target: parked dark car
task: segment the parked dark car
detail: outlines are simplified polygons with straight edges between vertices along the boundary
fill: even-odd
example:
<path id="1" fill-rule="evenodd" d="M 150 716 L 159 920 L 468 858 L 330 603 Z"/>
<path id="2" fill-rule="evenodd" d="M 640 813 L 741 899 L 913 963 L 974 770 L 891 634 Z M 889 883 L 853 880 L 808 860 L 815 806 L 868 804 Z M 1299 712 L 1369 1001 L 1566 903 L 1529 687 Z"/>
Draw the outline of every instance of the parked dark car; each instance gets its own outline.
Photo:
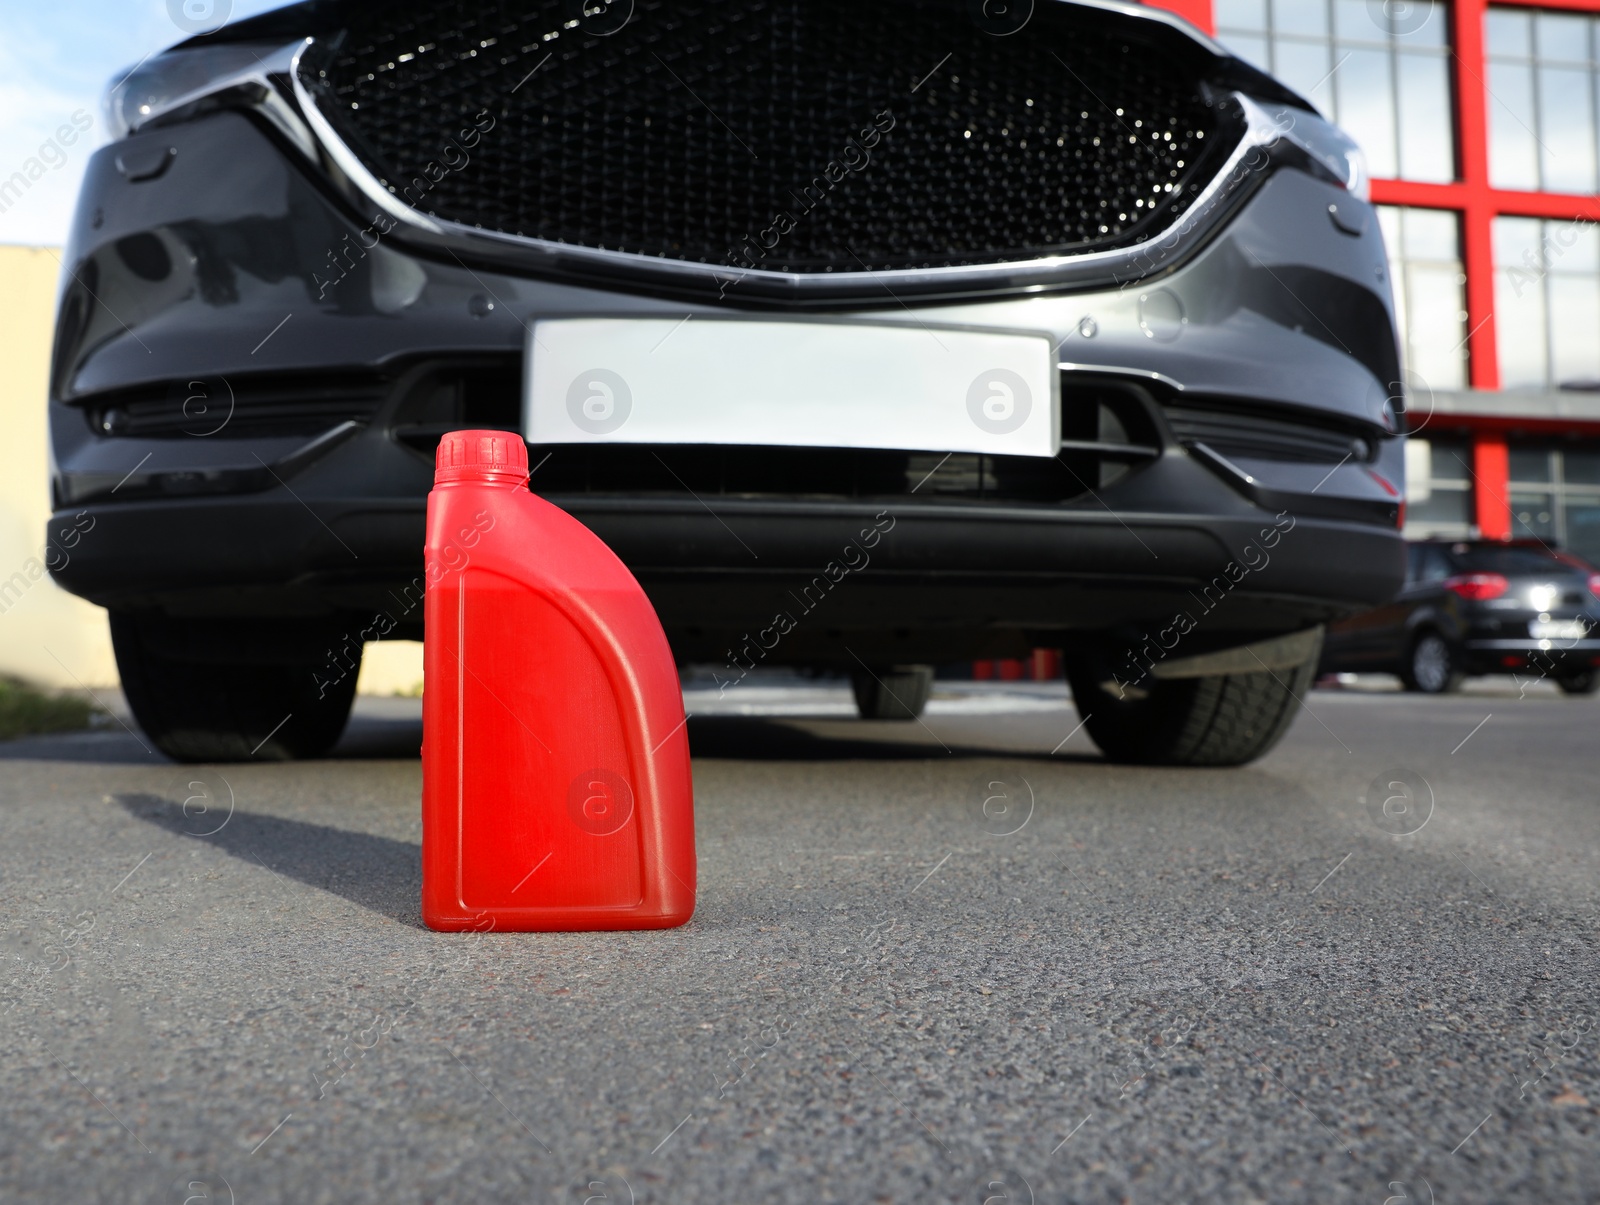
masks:
<path id="1" fill-rule="evenodd" d="M 1475 541 L 1410 543 L 1406 581 L 1398 596 L 1388 604 L 1329 626 L 1324 647 L 1322 672 L 1390 672 L 1398 674 L 1408 689 L 1428 693 L 1453 692 L 1471 675 L 1513 674 L 1521 678 L 1548 678 L 1567 694 L 1591 694 L 1600 686 L 1600 571 L 1576 557 L 1534 541 Z"/>
<path id="2" fill-rule="evenodd" d="M 864 715 L 909 718 L 926 700 L 932 664 L 1061 647 L 1091 735 L 1114 758 L 1230 764 L 1260 755 L 1288 726 L 1314 670 L 1319 625 L 1390 598 L 1402 578 L 1403 406 L 1387 263 L 1359 151 L 1304 100 L 1167 12 L 1101 0 L 993 7 L 961 0 L 311 1 L 193 39 L 117 80 L 106 100 L 115 140 L 90 161 L 66 256 L 51 384 L 54 533 L 94 524 L 55 571 L 61 585 L 106 607 L 130 705 L 157 744 L 176 758 L 305 757 L 330 748 L 349 712 L 363 640 L 421 636 L 423 507 L 440 434 L 464 426 L 517 430 L 529 440 L 534 486 L 614 547 L 650 594 L 681 663 L 711 663 L 726 683 L 763 664 L 849 670 Z M 1209 588 L 1225 596 L 1134 686 L 1124 664 Z"/>

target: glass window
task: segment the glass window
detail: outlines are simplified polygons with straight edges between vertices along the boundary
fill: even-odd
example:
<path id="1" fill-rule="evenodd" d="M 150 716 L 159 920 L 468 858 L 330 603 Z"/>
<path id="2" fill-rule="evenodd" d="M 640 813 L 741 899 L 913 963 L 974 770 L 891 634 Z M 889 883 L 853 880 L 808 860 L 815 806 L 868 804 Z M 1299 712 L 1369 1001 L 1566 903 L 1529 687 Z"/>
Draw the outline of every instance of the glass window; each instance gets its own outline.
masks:
<path id="1" fill-rule="evenodd" d="M 1524 441 L 1509 448 L 1514 537 L 1537 537 L 1556 549 L 1566 550 L 1593 564 L 1600 558 L 1600 443 L 1573 440 L 1561 442 Z"/>
<path id="2" fill-rule="evenodd" d="M 1271 45 L 1272 71 L 1286 84 L 1307 98 L 1320 110 L 1326 113 L 1332 109 L 1333 73 L 1329 57 L 1330 48 L 1326 40 L 1309 40 L 1285 38 L 1274 38 Z"/>
<path id="3" fill-rule="evenodd" d="M 1450 576 L 1454 569 L 1444 550 L 1435 544 L 1414 542 L 1408 545 L 1408 583 L 1424 583 L 1442 580 Z"/>
<path id="4" fill-rule="evenodd" d="M 1595 450 L 1568 450 L 1563 453 L 1564 469 L 1563 478 L 1566 483 L 1576 485 L 1591 485 L 1600 486 L 1600 449 Z"/>
<path id="5" fill-rule="evenodd" d="M 1506 388 L 1551 388 L 1600 382 L 1600 229 L 1590 220 L 1557 221 L 1502 217 L 1494 219 L 1496 322 L 1502 384 Z"/>
<path id="6" fill-rule="evenodd" d="M 1569 562 L 1551 550 L 1513 544 L 1497 547 L 1492 544 L 1460 544 L 1449 551 L 1457 567 L 1472 573 L 1505 573 L 1511 575 L 1527 573 L 1560 573 Z"/>
<path id="7" fill-rule="evenodd" d="M 1563 507 L 1562 518 L 1566 534 L 1565 547 L 1593 566 L 1600 565 L 1600 496 L 1584 499 L 1568 499 Z"/>
<path id="8" fill-rule="evenodd" d="M 1272 0 L 1271 15 L 1274 33 L 1279 34 L 1326 38 L 1328 31 L 1328 13 L 1326 5 L 1315 0 Z"/>
<path id="9" fill-rule="evenodd" d="M 1593 115 L 1591 105 L 1592 75 L 1584 68 L 1542 66 L 1537 72 L 1541 161 L 1540 178 L 1543 189 L 1550 191 L 1579 192 L 1592 190 L 1595 184 L 1595 148 Z"/>
<path id="10" fill-rule="evenodd" d="M 1468 571 L 1485 572 L 1496 572 L 1509 575 L 1538 574 L 1560 570 L 1565 562 L 1553 552 L 1539 547 L 1516 546 L 1469 545 L 1452 548 L 1452 558 L 1458 568 Z"/>
<path id="11" fill-rule="evenodd" d="M 1456 483 L 1467 485 L 1471 480 L 1472 452 L 1470 442 L 1465 437 L 1453 438 L 1441 438 L 1436 436 L 1432 439 L 1431 474 L 1434 483 Z"/>
<path id="12" fill-rule="evenodd" d="M 1395 62 L 1399 111 L 1404 117 L 1399 126 L 1399 167 L 1396 175 L 1403 179 L 1437 181 L 1453 179 L 1454 174 L 1454 148 L 1452 139 L 1438 137 L 1438 131 L 1451 129 L 1450 92 L 1447 61 L 1442 55 L 1397 55 Z"/>
<path id="13" fill-rule="evenodd" d="M 1573 442 L 1553 451 L 1552 462 L 1558 484 L 1557 538 L 1561 546 L 1593 565 L 1600 565 L 1600 446 Z"/>
<path id="14" fill-rule="evenodd" d="M 1552 272 L 1548 278 L 1551 346 L 1551 376 L 1555 381 L 1575 384 L 1600 381 L 1600 278 L 1590 274 Z"/>
<path id="15" fill-rule="evenodd" d="M 1458 537 L 1469 534 L 1473 522 L 1471 490 L 1463 488 L 1451 490 L 1435 489 L 1425 501 L 1413 503 L 1408 501 L 1405 534 L 1410 537 L 1423 538 L 1430 536 Z"/>
<path id="16" fill-rule="evenodd" d="M 1591 222 L 1566 222 L 1556 224 L 1550 235 L 1555 245 L 1558 262 L 1554 266 L 1557 271 L 1588 274 L 1600 273 L 1600 227 Z"/>
<path id="17" fill-rule="evenodd" d="M 1486 46 L 1490 56 L 1513 57 L 1531 57 L 1531 15 L 1525 11 L 1498 7 L 1488 9 L 1485 28 Z"/>
<path id="18" fill-rule="evenodd" d="M 1546 61 L 1584 63 L 1589 62 L 1589 19 L 1582 15 L 1571 15 L 1545 11 L 1534 13 L 1535 51 L 1538 58 Z"/>
<path id="19" fill-rule="evenodd" d="M 1420 570 L 1420 579 L 1425 582 L 1440 581 L 1452 575 L 1453 566 L 1442 549 L 1435 547 L 1429 547 L 1424 549 Z"/>
<path id="20" fill-rule="evenodd" d="M 1600 15 L 1515 10 L 1495 6 L 1488 11 L 1485 29 L 1489 66 L 1488 94 L 1491 180 L 1495 186 L 1509 189 L 1579 193 L 1594 192 L 1600 181 L 1600 144 L 1597 140 L 1596 99 L 1600 83 L 1600 68 L 1593 59 L 1596 39 L 1600 34 Z"/>
<path id="21" fill-rule="evenodd" d="M 1385 41 L 1385 29 L 1375 22 L 1369 6 L 1364 0 L 1334 0 L 1334 29 L 1336 38 L 1345 42 L 1373 42 L 1381 44 Z"/>
<path id="22" fill-rule="evenodd" d="M 1383 206 L 1379 214 L 1387 249 L 1408 379 L 1436 390 L 1465 389 L 1467 381 L 1465 278 L 1460 249 L 1459 216 L 1455 212 Z"/>
<path id="23" fill-rule="evenodd" d="M 1413 544 L 1408 547 L 1408 558 L 1406 579 L 1407 585 L 1417 581 L 1421 578 L 1421 569 L 1423 549 L 1417 545 Z"/>
<path id="24" fill-rule="evenodd" d="M 1267 22 L 1267 0 L 1215 0 L 1215 16 L 1218 24 L 1236 27 L 1265 29 Z"/>
<path id="25" fill-rule="evenodd" d="M 1219 0 L 1215 8 L 1219 38 L 1243 57 L 1275 74 L 1348 131 L 1365 150 L 1373 176 L 1443 182 L 1455 179 L 1455 156 L 1448 58 L 1448 6 L 1436 0 L 1410 0 L 1402 5 L 1361 0 Z"/>
<path id="26" fill-rule="evenodd" d="M 1513 528 L 1512 535 L 1516 538 L 1534 538 L 1547 542 L 1553 542 L 1557 539 L 1554 518 L 1556 509 L 1553 494 L 1513 491 L 1511 498 Z"/>
<path id="27" fill-rule="evenodd" d="M 1554 480 L 1551 469 L 1551 454 L 1544 449 L 1513 446 L 1509 450 L 1509 477 L 1512 482 L 1545 484 Z"/>
<path id="28" fill-rule="evenodd" d="M 1344 58 L 1334 78 L 1337 111 L 1342 125 L 1361 145 L 1373 178 L 1396 178 L 1399 174 L 1399 143 L 1394 121 L 1395 99 L 1392 83 L 1390 55 L 1384 50 L 1353 49 L 1344 52 Z"/>
<path id="29" fill-rule="evenodd" d="M 1470 458 L 1470 445 L 1465 438 L 1449 435 L 1433 436 L 1431 432 L 1427 435 L 1408 438 L 1406 450 L 1406 481 L 1407 505 L 1405 535 L 1412 539 L 1432 537 L 1459 538 L 1471 534 L 1473 521 L 1472 490 L 1467 465 Z"/>
<path id="30" fill-rule="evenodd" d="M 1265 71 L 1271 71 L 1271 57 L 1266 38 L 1237 35 L 1230 39 L 1230 49 L 1240 58 Z"/>
<path id="31" fill-rule="evenodd" d="M 1534 131 L 1537 121 L 1534 93 L 1534 71 L 1529 63 L 1491 58 L 1486 103 L 1489 109 L 1491 180 L 1497 187 L 1535 192 L 1539 186 L 1539 144 Z"/>

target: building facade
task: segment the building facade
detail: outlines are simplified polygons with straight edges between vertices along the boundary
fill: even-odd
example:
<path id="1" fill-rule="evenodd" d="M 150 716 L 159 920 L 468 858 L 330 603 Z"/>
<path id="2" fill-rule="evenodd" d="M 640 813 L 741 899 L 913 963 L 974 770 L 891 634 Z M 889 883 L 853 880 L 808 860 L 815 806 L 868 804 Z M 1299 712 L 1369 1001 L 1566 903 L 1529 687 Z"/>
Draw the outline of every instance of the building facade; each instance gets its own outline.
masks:
<path id="1" fill-rule="evenodd" d="M 1403 340 L 1413 435 L 1408 457 L 1407 535 L 1536 538 L 1600 562 L 1600 0 L 1161 0 L 1160 6 L 1180 14 L 1301 93 L 1360 142 L 1367 156 L 1388 247 Z"/>

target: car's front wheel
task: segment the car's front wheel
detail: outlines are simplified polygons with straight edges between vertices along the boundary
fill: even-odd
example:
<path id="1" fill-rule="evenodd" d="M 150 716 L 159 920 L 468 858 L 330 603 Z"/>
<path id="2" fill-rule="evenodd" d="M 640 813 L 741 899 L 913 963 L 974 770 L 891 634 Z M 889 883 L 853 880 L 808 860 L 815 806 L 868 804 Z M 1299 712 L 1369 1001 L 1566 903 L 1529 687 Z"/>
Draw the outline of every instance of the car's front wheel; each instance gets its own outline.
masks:
<path id="1" fill-rule="evenodd" d="M 1131 686 L 1120 683 L 1101 657 L 1078 657 L 1067 660 L 1067 676 L 1076 706 L 1089 736 L 1111 761 L 1142 765 L 1239 766 L 1261 757 L 1277 743 L 1292 724 L 1303 697 L 1315 678 L 1316 654 L 1298 666 L 1265 671 L 1165 679 L 1147 676 Z"/>
<path id="2" fill-rule="evenodd" d="M 1412 643 L 1400 676 L 1407 690 L 1431 694 L 1449 693 L 1458 690 L 1464 678 L 1455 654 L 1448 642 L 1437 631 L 1427 630 L 1418 635 Z"/>
<path id="3" fill-rule="evenodd" d="M 138 724 L 163 753 L 180 762 L 284 761 L 322 756 L 337 742 L 349 718 L 360 666 L 361 644 L 335 624 L 283 621 L 187 619 L 156 615 L 112 612 L 111 634 L 124 694 Z"/>

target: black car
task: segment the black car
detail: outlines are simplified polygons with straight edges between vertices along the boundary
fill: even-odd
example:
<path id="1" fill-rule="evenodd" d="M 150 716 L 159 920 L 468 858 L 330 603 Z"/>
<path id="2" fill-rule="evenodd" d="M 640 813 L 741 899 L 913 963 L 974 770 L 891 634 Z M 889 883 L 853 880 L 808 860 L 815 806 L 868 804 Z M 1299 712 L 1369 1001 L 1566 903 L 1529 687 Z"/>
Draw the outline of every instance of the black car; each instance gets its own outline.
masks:
<path id="1" fill-rule="evenodd" d="M 1567 694 L 1591 694 L 1600 686 L 1600 572 L 1576 557 L 1534 541 L 1475 541 L 1410 543 L 1406 583 L 1393 602 L 1330 626 L 1324 646 L 1322 672 L 1389 672 L 1398 674 L 1408 689 L 1428 693 L 1453 692 L 1469 675 L 1512 674 L 1521 679 L 1548 678 Z"/>
<path id="2" fill-rule="evenodd" d="M 176 758 L 305 757 L 328 749 L 345 723 L 364 640 L 421 635 L 423 508 L 440 433 L 465 426 L 517 430 L 529 440 L 534 487 L 604 537 L 648 590 L 681 662 L 710 664 L 727 685 L 762 664 L 849 670 L 865 715 L 911 717 L 927 698 L 931 664 L 1061 647 L 1091 735 L 1112 757 L 1179 763 L 1237 763 L 1261 754 L 1286 728 L 1314 669 L 1321 625 L 1389 598 L 1402 578 L 1403 403 L 1387 263 L 1358 149 L 1300 98 L 1169 13 L 1099 0 L 994 6 L 956 0 L 310 1 L 196 37 L 117 80 L 106 98 L 115 140 L 90 161 L 65 260 L 50 396 L 55 538 L 75 540 L 54 571 L 62 586 L 108 608 L 123 683 L 139 723 Z"/>

